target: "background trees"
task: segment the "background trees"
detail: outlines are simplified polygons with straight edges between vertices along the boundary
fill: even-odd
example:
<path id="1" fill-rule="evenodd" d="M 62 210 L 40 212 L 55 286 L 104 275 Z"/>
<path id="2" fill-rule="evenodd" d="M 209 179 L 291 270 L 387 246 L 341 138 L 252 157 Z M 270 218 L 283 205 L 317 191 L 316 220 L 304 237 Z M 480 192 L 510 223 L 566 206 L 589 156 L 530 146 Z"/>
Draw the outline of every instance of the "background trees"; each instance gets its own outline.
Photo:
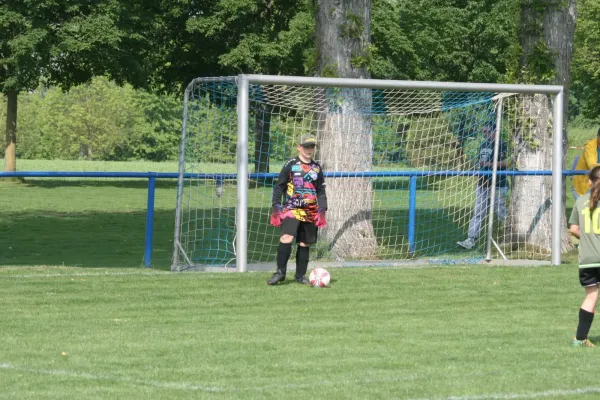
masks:
<path id="1" fill-rule="evenodd" d="M 94 76 L 105 76 L 120 85 L 129 82 L 133 88 L 148 87 L 153 93 L 135 92 L 135 108 L 144 103 L 142 124 L 146 124 L 150 116 L 157 117 L 152 130 L 147 126 L 140 128 L 147 140 L 139 142 L 142 149 L 122 153 L 114 151 L 111 157 L 164 159 L 173 157 L 164 148 L 180 125 L 179 104 L 166 94 L 178 96 L 190 80 L 198 76 L 217 76 L 247 73 L 310 75 L 317 73 L 321 55 L 317 50 L 316 12 L 321 1 L 307 0 L 150 0 L 142 2 L 107 0 L 92 2 L 73 0 L 58 2 L 47 0 L 5 1 L 0 7 L 0 30 L 6 33 L 0 37 L 0 90 L 4 95 L 1 103 L 0 120 L 6 136 L 5 163 L 8 170 L 16 167 L 15 154 L 28 157 L 39 153 L 17 147 L 17 120 L 22 125 L 20 131 L 24 136 L 33 137 L 28 128 L 34 125 L 17 116 L 17 96 L 42 96 L 37 87 L 58 87 L 65 89 L 87 82 Z M 372 0 L 370 42 L 364 53 L 354 58 L 372 78 L 495 82 L 523 80 L 519 61 L 522 54 L 518 31 L 522 4 L 536 4 L 517 0 Z M 575 39 L 569 116 L 573 125 L 590 126 L 598 122 L 600 111 L 598 71 L 600 67 L 600 28 L 596 25 L 600 15 L 600 6 L 594 0 L 578 0 L 577 7 L 579 14 Z M 268 143 L 269 123 L 264 117 L 269 110 L 257 109 L 252 111 L 256 119 L 256 143 Z M 257 147 L 255 161 L 257 172 L 270 169 L 263 150 Z M 24 97 L 18 104 L 25 109 L 33 100 Z M 153 152 L 154 140 L 159 140 L 164 149 Z M 92 153 L 92 158 L 105 157 L 104 153 Z M 168 103 L 174 106 L 173 112 L 166 112 Z M 157 131 L 170 134 L 155 137 Z M 49 158 L 55 151 L 46 151 Z M 97 90 L 93 85 L 86 90 Z"/>
<path id="2" fill-rule="evenodd" d="M 128 160 L 136 160 L 143 159 L 155 161 L 176 160 L 180 136 L 182 105 L 177 97 L 164 95 L 160 96 L 141 90 L 136 90 L 129 84 L 120 86 L 104 77 L 95 77 L 89 83 L 76 86 L 66 93 L 57 87 L 48 88 L 40 87 L 30 93 L 21 96 L 19 118 L 20 136 L 17 156 L 30 159 L 47 159 Z"/>
<path id="3" fill-rule="evenodd" d="M 568 99 L 569 87 L 571 80 L 570 71 L 573 49 L 576 14 L 576 5 L 575 0 L 565 2 L 557 1 L 546 2 L 528 1 L 521 4 L 520 40 L 521 46 L 517 75 L 519 81 L 523 83 L 552 84 L 564 85 L 565 99 Z M 516 177 L 511 196 L 513 221 L 511 221 L 516 238 L 512 240 L 523 242 L 549 250 L 551 246 L 550 230 L 551 220 L 550 204 L 552 189 L 551 177 Z M 515 142 L 516 162 L 519 169 L 528 170 L 534 165 L 541 165 L 542 169 L 551 170 L 552 150 L 552 124 L 556 122 L 551 120 L 552 104 L 548 96 L 536 95 L 527 101 L 522 110 L 531 126 L 531 137 L 525 137 L 519 132 L 511 132 Z M 563 215 L 563 249 L 568 250 L 571 245 L 567 230 L 566 219 Z M 541 204 L 533 203 L 529 194 L 534 189 L 548 198 Z M 568 105 L 565 100 L 563 129 L 564 133 L 563 150 L 567 149 L 568 137 L 566 132 L 567 110 Z"/>
<path id="4" fill-rule="evenodd" d="M 577 0 L 577 10 L 578 14 L 575 35 L 574 55 L 572 65 L 571 107 L 569 116 L 573 121 L 583 125 L 598 125 L 600 121 L 600 24 L 600 3 L 593 0 Z"/>
<path id="5" fill-rule="evenodd" d="M 7 103 L 6 122 L 5 171 L 16 170 L 17 110 L 18 93 L 35 89 L 42 79 L 48 84 L 56 84 L 66 89 L 76 84 L 89 81 L 93 76 L 106 75 L 121 83 L 127 81 L 142 87 L 147 83 L 144 61 L 147 42 L 143 34 L 143 26 L 139 24 L 139 10 L 134 2 L 122 2 L 118 0 L 105 0 L 94 2 L 73 0 L 58 2 L 52 0 L 4 1 L 0 7 L 0 31 L 4 32 L 0 39 L 0 92 L 6 95 Z"/>

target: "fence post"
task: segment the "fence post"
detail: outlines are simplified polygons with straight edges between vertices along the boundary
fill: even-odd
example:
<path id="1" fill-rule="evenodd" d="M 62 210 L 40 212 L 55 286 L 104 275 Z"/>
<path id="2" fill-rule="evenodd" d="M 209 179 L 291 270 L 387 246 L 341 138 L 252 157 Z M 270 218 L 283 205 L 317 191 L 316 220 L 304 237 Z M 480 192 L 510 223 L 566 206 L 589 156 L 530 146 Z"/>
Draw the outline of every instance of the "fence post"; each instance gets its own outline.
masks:
<path id="1" fill-rule="evenodd" d="M 146 223 L 145 244 L 144 261 L 144 265 L 147 269 L 151 267 L 152 250 L 154 217 L 155 186 L 155 184 L 157 173 L 149 173 L 148 180 L 148 187 L 147 208 Z"/>

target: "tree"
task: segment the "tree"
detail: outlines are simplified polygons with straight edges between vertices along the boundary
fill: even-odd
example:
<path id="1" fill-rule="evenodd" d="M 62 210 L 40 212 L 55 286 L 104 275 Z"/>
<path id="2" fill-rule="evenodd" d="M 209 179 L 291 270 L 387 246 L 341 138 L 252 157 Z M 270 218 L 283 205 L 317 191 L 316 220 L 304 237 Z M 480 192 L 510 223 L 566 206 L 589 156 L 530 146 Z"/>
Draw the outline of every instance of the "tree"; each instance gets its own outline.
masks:
<path id="1" fill-rule="evenodd" d="M 371 0 L 316 0 L 316 46 L 318 57 L 317 71 L 319 75 L 327 77 L 368 78 L 371 53 Z M 319 106 L 324 117 L 318 119 L 324 123 L 319 127 L 318 138 L 320 145 L 319 155 L 325 171 L 367 171 L 371 170 L 373 145 L 370 116 L 359 113 L 359 109 L 371 109 L 371 89 L 346 89 L 334 88 L 325 90 L 325 101 Z M 369 178 L 336 178 L 328 180 L 327 185 L 328 204 L 331 209 L 329 223 L 324 233 L 331 243 L 333 257 L 340 260 L 346 257 L 357 258 L 371 258 L 377 256 L 377 242 L 372 223 L 372 186 Z M 352 198 L 348 198 L 347 193 L 353 193 Z"/>
<path id="2" fill-rule="evenodd" d="M 573 57 L 573 80 L 572 93 L 575 94 L 579 104 L 579 108 L 583 117 L 592 120 L 596 123 L 600 120 L 600 26 L 597 21 L 600 21 L 600 2 L 593 0 L 578 0 L 577 7 L 578 12 L 575 36 L 575 48 Z"/>
<path id="3" fill-rule="evenodd" d="M 55 83 L 66 89 L 73 85 L 89 81 L 94 75 L 107 75 L 119 82 L 129 81 L 138 86 L 146 85 L 146 77 L 144 60 L 148 42 L 137 30 L 139 27 L 136 2 L 124 2 L 117 0 L 105 0 L 94 2 L 72 0 L 61 2 L 50 0 L 33 0 L 28 2 L 18 1 L 4 2 L 0 7 L 0 30 L 5 33 L 0 38 L 0 91 L 7 97 L 5 171 L 16 171 L 17 113 L 17 97 L 20 92 L 35 89 L 43 78 L 50 84 Z"/>
<path id="4" fill-rule="evenodd" d="M 568 99 L 568 90 L 570 82 L 570 67 L 573 50 L 576 9 L 575 0 L 562 1 L 522 0 L 521 5 L 520 37 L 521 51 L 517 76 L 522 83 L 554 84 L 564 85 L 565 90 L 565 99 Z M 550 207 L 552 184 L 550 177 L 517 177 L 514 182 L 511 200 L 513 219 L 511 223 L 515 237 L 513 241 L 523 242 L 547 251 L 551 249 L 551 216 Z M 551 105 L 547 95 L 536 95 L 527 99 L 523 107 L 524 114 L 531 127 L 526 135 L 522 132 L 515 132 L 516 160 L 518 169 L 533 169 L 532 163 L 541 164 L 543 169 L 550 170 L 552 151 Z M 566 219 L 563 214 L 562 223 L 562 249 L 567 250 L 571 245 L 567 232 Z M 532 188 L 548 197 L 542 204 L 533 204 L 530 195 Z M 568 101 L 565 101 L 563 125 L 564 138 L 563 149 L 566 153 L 567 142 L 566 128 Z"/>
<path id="5" fill-rule="evenodd" d="M 182 0 L 174 7 L 170 1 L 156 1 L 158 9 L 152 11 L 157 17 L 154 41 L 158 46 L 155 71 L 158 82 L 170 91 L 177 90 L 198 76 L 221 76 L 242 73 L 302 75 L 304 70 L 304 52 L 309 45 L 314 27 L 314 21 L 307 0 L 253 0 L 233 1 L 229 0 L 207 1 Z M 254 161 L 256 172 L 268 172 L 272 107 L 265 103 L 255 102 L 251 112 L 255 119 L 254 128 L 255 142 Z"/>
<path id="6" fill-rule="evenodd" d="M 399 16 L 399 26 L 392 30 L 396 36 L 402 35 L 414 50 L 414 56 L 410 63 L 410 69 L 403 69 L 410 74 L 409 79 L 424 80 L 466 82 L 496 82 L 502 80 L 513 54 L 509 50 L 515 41 L 517 24 L 516 20 L 518 0 L 423 0 L 400 0 L 396 2 L 388 0 L 375 0 L 373 5 L 376 11 L 376 4 L 389 3 L 386 7 L 387 12 L 396 9 Z M 374 31 L 381 29 L 381 17 L 374 13 Z M 381 39 L 388 41 L 392 36 L 388 34 Z"/>

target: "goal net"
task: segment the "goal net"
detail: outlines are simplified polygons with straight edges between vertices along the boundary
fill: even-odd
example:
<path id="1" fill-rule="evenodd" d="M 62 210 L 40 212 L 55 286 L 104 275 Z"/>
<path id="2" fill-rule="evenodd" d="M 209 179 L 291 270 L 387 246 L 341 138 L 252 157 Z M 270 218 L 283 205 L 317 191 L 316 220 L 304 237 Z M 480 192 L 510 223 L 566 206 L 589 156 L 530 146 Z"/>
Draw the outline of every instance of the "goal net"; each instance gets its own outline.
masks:
<path id="1" fill-rule="evenodd" d="M 420 262 L 437 263 L 473 263 L 488 259 L 530 259 L 555 262 L 560 259 L 560 248 L 567 246 L 562 198 L 562 116 L 555 111 L 562 108 L 562 87 L 550 86 L 462 84 L 241 75 L 237 77 L 197 78 L 186 91 L 181 149 L 173 265 L 174 270 L 212 266 L 238 268 L 274 262 L 281 229 L 268 225 L 273 186 L 285 161 L 296 156 L 298 139 L 306 133 L 316 134 L 318 143 L 315 159 L 324 168 L 329 207 L 326 228 L 320 230 L 318 242 L 311 249 L 311 261 L 328 264 L 385 265 Z"/>

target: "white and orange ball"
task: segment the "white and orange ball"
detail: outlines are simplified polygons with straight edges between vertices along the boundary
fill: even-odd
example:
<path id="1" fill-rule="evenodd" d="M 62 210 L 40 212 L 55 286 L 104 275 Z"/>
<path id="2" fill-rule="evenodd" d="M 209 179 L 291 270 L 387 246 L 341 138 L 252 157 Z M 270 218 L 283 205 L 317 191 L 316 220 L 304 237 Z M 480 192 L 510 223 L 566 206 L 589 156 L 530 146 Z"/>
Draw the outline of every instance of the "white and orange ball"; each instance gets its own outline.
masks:
<path id="1" fill-rule="evenodd" d="M 309 276 L 309 280 L 310 284 L 314 287 L 326 287 L 329 285 L 331 276 L 328 271 L 323 268 L 316 268 L 311 271 Z"/>

